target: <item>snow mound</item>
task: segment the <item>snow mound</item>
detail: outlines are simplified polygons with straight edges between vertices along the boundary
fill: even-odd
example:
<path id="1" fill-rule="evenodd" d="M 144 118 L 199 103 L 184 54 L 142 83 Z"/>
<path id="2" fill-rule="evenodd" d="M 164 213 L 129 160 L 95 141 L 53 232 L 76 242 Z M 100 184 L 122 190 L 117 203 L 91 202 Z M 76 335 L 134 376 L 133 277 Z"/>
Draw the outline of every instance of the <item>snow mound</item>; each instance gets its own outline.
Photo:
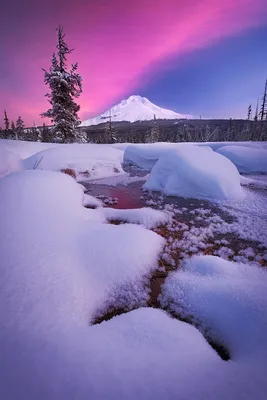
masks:
<path id="1" fill-rule="evenodd" d="M 8 325 L 19 328 L 34 330 L 40 334 L 53 326 L 57 327 L 61 324 L 88 323 L 103 305 L 122 297 L 120 291 L 127 290 L 129 302 L 131 301 L 129 287 L 135 290 L 133 301 L 144 300 L 142 277 L 151 272 L 156 266 L 157 256 L 164 243 L 164 238 L 140 226 L 130 225 L 115 226 L 101 223 L 106 221 L 102 209 L 90 210 L 83 208 L 84 194 L 82 188 L 69 176 L 55 172 L 41 171 L 26 171 L 12 174 L 0 180 L 1 202 L 0 206 L 1 234 L 0 246 L 1 260 L 0 271 L 2 277 L 0 287 L 1 326 Z M 133 242 L 136 251 L 132 254 Z"/>
<path id="2" fill-rule="evenodd" d="M 122 100 L 121 102 L 97 117 L 82 122 L 81 125 L 82 126 L 96 125 L 101 123 L 105 123 L 111 115 L 113 121 L 127 121 L 132 122 L 146 120 L 153 120 L 155 115 L 157 119 L 172 119 L 191 118 L 192 116 L 180 114 L 173 111 L 161 108 L 150 102 L 147 98 L 136 95 L 132 95 L 126 100 Z"/>
<path id="3" fill-rule="evenodd" d="M 265 335 L 267 327 L 267 316 L 265 311 L 267 307 L 267 297 L 266 293 L 267 281 L 267 272 L 262 268 L 252 265 L 240 264 L 224 260 L 214 256 L 195 256 L 186 261 L 182 269 L 169 276 L 164 285 L 161 297 L 161 305 L 170 307 L 172 311 L 185 318 L 189 318 L 215 341 L 224 345 L 230 353 L 232 360 L 241 361 L 256 358 L 258 363 L 264 361 L 266 369 L 267 351 Z"/>
<path id="4" fill-rule="evenodd" d="M 52 143 L 46 143 L 34 142 L 17 140 L 5 139 L 0 139 L 0 146 L 3 145 L 7 148 L 6 149 L 16 154 L 17 154 L 20 159 L 25 159 L 31 156 L 36 153 L 41 151 L 45 149 L 54 147 L 61 146 L 60 144 Z"/>
<path id="5" fill-rule="evenodd" d="M 67 145 L 62 145 L 41 151 L 35 154 L 24 161 L 24 165 L 26 169 L 40 169 L 57 171 L 65 169 L 73 169 L 77 174 L 81 173 L 80 179 L 94 179 L 117 175 L 124 172 L 121 165 L 123 155 L 123 151 L 115 149 L 109 146 L 90 144 L 71 144 Z"/>
<path id="6" fill-rule="evenodd" d="M 8 150 L 4 145 L 0 143 L 0 178 L 1 178 L 7 175 L 12 172 L 18 171 L 22 169 L 22 166 L 21 161 L 17 154 L 13 152 Z"/>
<path id="7" fill-rule="evenodd" d="M 146 170 L 151 171 L 154 166 L 160 157 L 165 155 L 174 150 L 181 145 L 175 144 L 155 143 L 157 144 L 146 144 L 130 145 L 126 147 L 124 154 L 124 163 L 128 163 L 133 164 L 141 168 Z"/>
<path id="8" fill-rule="evenodd" d="M 117 220 L 131 223 L 135 223 L 140 224 L 149 229 L 159 226 L 159 225 L 168 223 L 170 220 L 168 214 L 162 211 L 144 207 L 139 209 L 122 210 L 118 209 L 106 208 L 103 210 L 104 214 L 108 220 Z"/>
<path id="9" fill-rule="evenodd" d="M 236 168 L 233 163 L 223 156 L 212 151 L 210 148 L 187 145 L 180 148 L 161 157 L 152 170 L 151 175 L 143 187 L 148 190 L 162 191 L 166 195 L 171 195 L 192 198 L 206 198 L 226 200 L 227 199 L 238 199 L 243 198 L 244 194 L 240 184 L 241 178 Z"/>
<path id="10" fill-rule="evenodd" d="M 267 150 L 262 147 L 262 148 L 239 146 L 232 145 L 230 146 L 225 146 L 221 147 L 216 151 L 220 154 L 226 157 L 233 162 L 241 173 L 267 173 Z"/>

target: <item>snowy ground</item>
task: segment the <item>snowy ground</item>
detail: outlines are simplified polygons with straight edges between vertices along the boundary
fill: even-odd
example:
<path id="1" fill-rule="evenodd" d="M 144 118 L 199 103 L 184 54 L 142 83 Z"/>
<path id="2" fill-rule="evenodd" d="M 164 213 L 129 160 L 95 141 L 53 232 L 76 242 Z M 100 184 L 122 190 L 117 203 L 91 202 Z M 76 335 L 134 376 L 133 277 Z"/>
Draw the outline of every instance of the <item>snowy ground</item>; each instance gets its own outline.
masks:
<path id="1" fill-rule="evenodd" d="M 41 166 L 32 170 L 41 155 L 33 152 L 35 144 L 12 145 L 11 140 L 2 152 L 0 166 L 0 218 L 1 222 L 0 249 L 0 326 L 0 383 L 3 400 L 32 399 L 50 400 L 121 399 L 266 399 L 267 348 L 265 344 L 267 295 L 267 175 L 256 173 L 240 177 L 236 187 L 244 193 L 241 198 L 230 199 L 198 198 L 199 190 L 191 193 L 191 198 L 166 196 L 162 191 L 146 191 L 143 186 L 150 176 L 147 170 L 121 164 L 125 149 L 108 146 L 81 145 L 84 147 L 55 146 L 56 150 L 36 148 L 44 157 Z M 215 185 L 211 186 L 215 175 L 205 168 L 205 194 L 214 193 Z M 91 176 L 79 175 L 76 180 L 62 173 L 48 170 L 73 169 L 77 174 L 86 168 Z M 197 165 L 189 162 L 189 169 L 194 167 L 194 181 L 185 181 L 191 192 L 197 181 Z M 264 168 L 264 162 L 253 161 L 254 149 L 250 149 L 249 167 Z M 244 150 L 231 149 L 231 154 L 244 155 Z M 220 177 L 220 186 L 230 184 Z M 213 150 L 220 148 L 222 144 L 214 144 Z M 163 144 L 164 153 L 166 147 L 178 145 Z"/>

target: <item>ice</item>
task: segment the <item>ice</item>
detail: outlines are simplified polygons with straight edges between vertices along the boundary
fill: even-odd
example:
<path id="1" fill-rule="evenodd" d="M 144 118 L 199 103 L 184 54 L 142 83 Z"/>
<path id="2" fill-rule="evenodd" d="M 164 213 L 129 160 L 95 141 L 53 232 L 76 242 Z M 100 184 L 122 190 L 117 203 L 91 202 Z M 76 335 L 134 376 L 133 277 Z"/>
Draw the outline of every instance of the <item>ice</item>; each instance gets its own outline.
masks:
<path id="1" fill-rule="evenodd" d="M 26 169 L 38 169 L 58 171 L 66 169 L 74 170 L 80 180 L 90 180 L 112 176 L 124 173 L 121 164 L 123 156 L 123 152 L 108 146 L 92 144 L 70 144 L 66 145 L 59 145 L 50 149 L 43 150 L 24 160 L 24 165 Z"/>
<path id="2" fill-rule="evenodd" d="M 108 220 L 117 220 L 126 222 L 131 223 L 135 223 L 140 224 L 149 229 L 156 227 L 162 224 L 165 224 L 171 220 L 167 213 L 163 212 L 164 211 L 155 210 L 151 208 L 144 207 L 139 209 L 122 210 L 110 208 L 106 208 L 103 210 L 104 214 Z"/>
<path id="3" fill-rule="evenodd" d="M 223 155 L 233 162 L 241 173 L 267 173 L 267 150 L 262 147 L 261 148 L 249 147 L 232 145 L 230 146 L 226 146 L 220 147 L 217 151 L 218 153 Z"/>
<path id="4" fill-rule="evenodd" d="M 160 158 L 152 170 L 151 175 L 144 186 L 145 189 L 150 190 L 162 191 L 166 195 L 172 195 L 193 198 L 230 199 L 239 199 L 245 196 L 240 184 L 240 176 L 235 166 L 226 158 L 210 150 L 196 146 L 187 145 Z"/>
<path id="5" fill-rule="evenodd" d="M 7 149 L 0 141 L 0 178 L 5 177 L 3 176 L 7 175 L 12 172 L 18 171 L 22 169 L 22 164 L 19 156 L 15 153 Z"/>

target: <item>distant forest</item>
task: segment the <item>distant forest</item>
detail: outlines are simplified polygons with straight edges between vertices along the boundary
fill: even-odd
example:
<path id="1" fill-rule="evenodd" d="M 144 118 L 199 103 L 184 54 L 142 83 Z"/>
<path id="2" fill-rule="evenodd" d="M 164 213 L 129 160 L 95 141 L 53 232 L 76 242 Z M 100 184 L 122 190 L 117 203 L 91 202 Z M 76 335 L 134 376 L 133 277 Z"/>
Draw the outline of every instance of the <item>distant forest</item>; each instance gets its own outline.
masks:
<path id="1" fill-rule="evenodd" d="M 77 142 L 82 143 L 121 143 L 125 142 L 136 143 L 171 142 L 197 142 L 220 141 L 267 141 L 267 120 L 208 120 L 155 120 L 150 121 L 140 121 L 132 123 L 128 122 L 119 122 L 113 123 L 111 120 L 102 124 L 86 127 L 80 127 L 76 128 L 79 133 Z M 22 120 L 20 119 L 16 126 L 12 125 L 5 129 L 0 129 L 0 138 L 5 139 L 45 142 L 54 142 L 52 127 L 49 127 L 44 124 L 41 126 L 34 126 L 30 128 L 25 128 Z M 69 143 L 68 139 L 64 142 Z"/>

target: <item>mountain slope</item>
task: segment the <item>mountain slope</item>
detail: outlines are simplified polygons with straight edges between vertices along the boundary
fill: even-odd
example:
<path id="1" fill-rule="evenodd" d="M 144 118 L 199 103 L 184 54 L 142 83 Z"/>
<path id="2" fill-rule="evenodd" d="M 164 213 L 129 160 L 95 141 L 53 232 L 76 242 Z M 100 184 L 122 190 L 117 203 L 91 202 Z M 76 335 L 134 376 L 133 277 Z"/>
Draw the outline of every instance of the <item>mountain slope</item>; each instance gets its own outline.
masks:
<path id="1" fill-rule="evenodd" d="M 161 108 L 154 104 L 150 102 L 147 98 L 136 95 L 132 95 L 127 100 L 123 100 L 117 105 L 113 106 L 113 107 L 97 117 L 83 121 L 80 126 L 96 125 L 107 121 L 111 114 L 112 121 L 126 121 L 133 122 L 141 120 L 152 120 L 155 114 L 157 119 L 174 119 L 189 118 L 192 116 L 180 114 L 173 111 Z"/>

